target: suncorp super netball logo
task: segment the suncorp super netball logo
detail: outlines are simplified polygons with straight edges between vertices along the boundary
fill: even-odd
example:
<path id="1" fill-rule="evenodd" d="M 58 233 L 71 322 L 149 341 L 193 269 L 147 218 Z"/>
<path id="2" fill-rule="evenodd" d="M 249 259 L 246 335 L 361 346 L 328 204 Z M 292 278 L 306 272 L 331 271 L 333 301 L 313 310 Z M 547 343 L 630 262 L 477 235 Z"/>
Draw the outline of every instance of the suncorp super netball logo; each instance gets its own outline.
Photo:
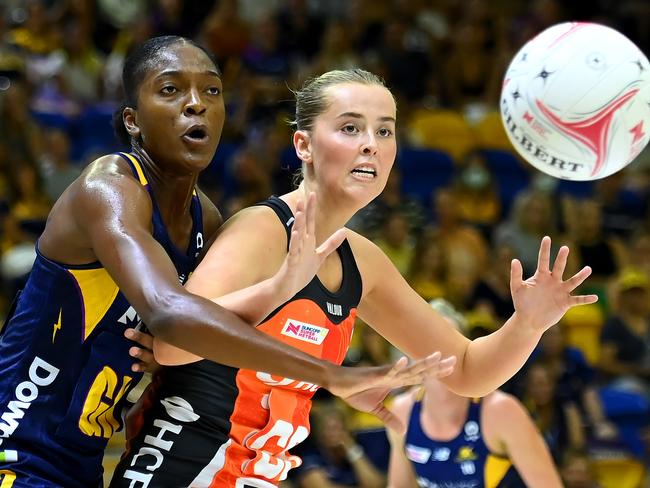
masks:
<path id="1" fill-rule="evenodd" d="M 322 344 L 329 331 L 328 329 L 292 319 L 288 319 L 285 324 L 281 332 L 283 335 L 307 342 L 318 345 Z"/>

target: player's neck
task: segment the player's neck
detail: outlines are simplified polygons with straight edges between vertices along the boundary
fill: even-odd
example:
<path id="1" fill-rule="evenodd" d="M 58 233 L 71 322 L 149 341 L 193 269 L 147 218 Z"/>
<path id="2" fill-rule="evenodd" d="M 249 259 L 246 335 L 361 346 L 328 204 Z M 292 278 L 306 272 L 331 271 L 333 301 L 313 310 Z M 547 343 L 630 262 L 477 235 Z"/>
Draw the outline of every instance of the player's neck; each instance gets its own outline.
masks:
<path id="1" fill-rule="evenodd" d="M 317 206 L 316 209 L 316 223 L 315 227 L 316 237 L 316 241 L 319 246 L 322 243 L 337 230 L 345 226 L 349 220 L 355 213 L 346 207 L 343 203 L 334 201 L 328 198 L 316 188 L 308 188 L 303 181 L 298 189 L 281 197 L 287 201 L 294 212 L 298 199 L 305 200 L 309 191 L 313 191 L 316 195 Z"/>
<path id="2" fill-rule="evenodd" d="M 426 416 L 439 422 L 455 420 L 459 418 L 459 412 L 463 412 L 460 416 L 464 417 L 468 405 L 470 400 L 454 393 L 450 391 L 443 385 L 436 381 L 437 385 L 431 385 L 427 384 L 423 399 L 423 409 Z"/>
<path id="3" fill-rule="evenodd" d="M 190 173 L 186 175 L 170 174 L 166 172 L 157 164 L 152 159 L 146 151 L 138 145 L 133 145 L 133 152 L 137 155 L 143 166 L 157 205 L 168 225 L 172 225 L 172 220 L 177 217 L 183 217 L 188 214 L 192 196 L 197 180 L 197 176 Z"/>
<path id="4" fill-rule="evenodd" d="M 449 391 L 449 395 L 440 397 L 436 394 L 432 392 L 426 392 L 423 401 L 423 409 L 421 413 L 420 421 L 425 434 L 436 441 L 447 442 L 454 440 L 460 434 L 463 425 L 466 421 L 470 399 L 453 394 Z"/>

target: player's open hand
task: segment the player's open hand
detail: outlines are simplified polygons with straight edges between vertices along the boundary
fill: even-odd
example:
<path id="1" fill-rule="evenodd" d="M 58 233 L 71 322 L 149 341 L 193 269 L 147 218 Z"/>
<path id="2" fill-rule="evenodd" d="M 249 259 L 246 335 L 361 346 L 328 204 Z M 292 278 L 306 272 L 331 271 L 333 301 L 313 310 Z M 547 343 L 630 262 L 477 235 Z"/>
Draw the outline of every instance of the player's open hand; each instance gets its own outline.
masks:
<path id="1" fill-rule="evenodd" d="M 288 252 L 287 256 L 281 268 L 276 276 L 278 285 L 288 298 L 292 297 L 311 281 L 328 255 L 338 248 L 346 237 L 346 229 L 339 229 L 317 248 L 315 227 L 316 217 L 316 195 L 312 191 L 307 197 L 305 202 L 299 200 L 297 204 Z"/>
<path id="2" fill-rule="evenodd" d="M 520 320 L 534 328 L 537 332 L 543 332 L 559 321 L 568 310 L 575 306 L 593 303 L 598 299 L 597 295 L 570 295 L 574 290 L 583 283 L 591 273 L 591 268 L 586 266 L 566 281 L 562 278 L 566 267 L 569 250 L 568 246 L 562 246 L 558 252 L 552 268 L 550 267 L 551 243 L 550 237 L 546 236 L 541 241 L 537 268 L 533 276 L 524 281 L 521 261 L 514 259 L 511 264 L 510 286 L 515 312 Z"/>
<path id="3" fill-rule="evenodd" d="M 390 391 L 396 388 L 420 384 L 429 378 L 444 378 L 453 372 L 456 362 L 456 356 L 451 356 L 443 359 L 440 353 L 436 352 L 425 358 L 415 361 L 409 366 L 407 358 L 403 357 L 393 365 L 378 367 L 367 367 L 341 368 L 333 385 L 328 388 L 334 394 L 340 397 L 350 405 L 356 409 L 376 415 L 388 427 L 398 432 L 403 432 L 406 426 L 388 409 L 382 404 Z"/>

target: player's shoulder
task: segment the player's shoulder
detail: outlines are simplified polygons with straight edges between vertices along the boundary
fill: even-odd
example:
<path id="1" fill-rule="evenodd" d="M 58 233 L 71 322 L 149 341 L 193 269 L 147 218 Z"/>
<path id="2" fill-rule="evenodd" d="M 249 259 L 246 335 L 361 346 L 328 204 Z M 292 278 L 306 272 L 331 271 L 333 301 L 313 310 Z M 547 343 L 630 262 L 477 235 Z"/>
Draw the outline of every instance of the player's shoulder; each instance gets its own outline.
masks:
<path id="1" fill-rule="evenodd" d="M 391 276 L 395 266 L 377 244 L 373 242 L 368 238 L 350 229 L 347 229 L 347 238 L 357 265 L 364 279 L 364 288 L 368 291 L 374 288 L 374 286 L 385 281 L 386 276 Z"/>
<path id="2" fill-rule="evenodd" d="M 286 253 L 287 245 L 287 230 L 284 223 L 271 207 L 264 205 L 254 205 L 238 211 L 226 220 L 224 224 L 220 227 L 215 237 L 214 244 L 221 243 L 234 242 L 239 243 L 241 251 L 258 252 L 264 252 L 267 257 L 276 254 L 281 257 Z"/>
<path id="3" fill-rule="evenodd" d="M 151 212 L 152 206 L 151 198 L 145 188 L 133 173 L 130 166 L 123 158 L 116 154 L 109 154 L 98 158 L 89 164 L 82 173 L 63 194 L 53 209 L 56 214 L 59 210 L 71 213 L 83 219 L 104 214 L 119 215 L 119 208 L 127 212 L 132 212 L 134 208 L 145 212 L 145 217 Z"/>
<path id="4" fill-rule="evenodd" d="M 384 254 L 382 250 L 371 240 L 363 235 L 351 229 L 347 228 L 346 231 L 346 235 L 355 257 L 362 256 L 372 258 L 376 258 Z"/>
<path id="5" fill-rule="evenodd" d="M 95 191 L 104 188 L 109 189 L 114 188 L 118 189 L 124 186 L 131 190 L 134 188 L 139 188 L 146 193 L 144 187 L 139 181 L 129 165 L 124 158 L 117 154 L 107 154 L 96 159 L 87 165 L 78 181 L 81 190 Z"/>
<path id="6" fill-rule="evenodd" d="M 483 414 L 489 417 L 490 421 L 501 422 L 503 421 L 508 422 L 516 421 L 525 412 L 525 408 L 515 396 L 500 390 L 496 390 L 483 398 Z"/>
<path id="7" fill-rule="evenodd" d="M 236 213 L 226 221 L 225 225 L 230 226 L 246 226 L 250 232 L 252 229 L 258 237 L 263 238 L 263 237 L 276 238 L 286 236 L 286 226 L 291 222 L 283 222 L 280 217 L 271 207 L 260 202 L 260 204 L 250 206 L 241 210 Z"/>

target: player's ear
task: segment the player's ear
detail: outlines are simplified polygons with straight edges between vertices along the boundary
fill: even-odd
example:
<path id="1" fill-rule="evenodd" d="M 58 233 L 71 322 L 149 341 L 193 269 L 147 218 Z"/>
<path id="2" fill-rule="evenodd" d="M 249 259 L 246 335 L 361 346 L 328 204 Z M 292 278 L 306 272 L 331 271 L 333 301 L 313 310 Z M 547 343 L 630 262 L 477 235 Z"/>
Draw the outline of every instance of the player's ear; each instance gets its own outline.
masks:
<path id="1" fill-rule="evenodd" d="M 123 111 L 122 116 L 124 125 L 128 133 L 132 138 L 139 139 L 141 134 L 139 127 L 137 124 L 137 111 L 131 107 L 126 107 Z"/>
<path id="2" fill-rule="evenodd" d="M 310 164 L 312 161 L 311 136 L 307 131 L 299 130 L 294 132 L 293 138 L 293 142 L 296 153 L 300 160 L 304 163 Z"/>

